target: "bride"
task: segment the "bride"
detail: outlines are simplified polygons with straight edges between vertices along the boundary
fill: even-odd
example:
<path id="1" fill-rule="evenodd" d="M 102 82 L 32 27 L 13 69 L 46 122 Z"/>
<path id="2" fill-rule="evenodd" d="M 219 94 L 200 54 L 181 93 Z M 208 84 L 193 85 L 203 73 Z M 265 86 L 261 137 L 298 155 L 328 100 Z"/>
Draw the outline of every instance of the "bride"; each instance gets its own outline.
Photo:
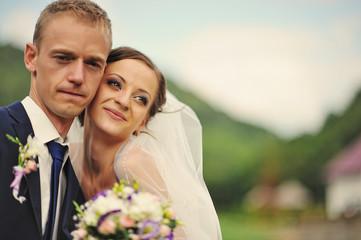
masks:
<path id="1" fill-rule="evenodd" d="M 86 110 L 84 115 L 74 122 L 69 137 L 71 144 L 71 160 L 85 196 L 87 200 L 93 198 L 96 193 L 110 188 L 121 179 L 125 179 L 131 182 L 135 178 L 145 190 L 171 200 L 178 218 L 183 222 L 184 226 L 177 227 L 175 233 L 175 239 L 194 239 L 211 240 L 222 239 L 218 218 L 203 178 L 202 163 L 202 150 L 201 125 L 195 113 L 187 106 L 180 102 L 166 90 L 164 77 L 148 57 L 136 50 L 128 47 L 121 47 L 112 50 L 108 58 L 108 64 L 96 96 Z"/>

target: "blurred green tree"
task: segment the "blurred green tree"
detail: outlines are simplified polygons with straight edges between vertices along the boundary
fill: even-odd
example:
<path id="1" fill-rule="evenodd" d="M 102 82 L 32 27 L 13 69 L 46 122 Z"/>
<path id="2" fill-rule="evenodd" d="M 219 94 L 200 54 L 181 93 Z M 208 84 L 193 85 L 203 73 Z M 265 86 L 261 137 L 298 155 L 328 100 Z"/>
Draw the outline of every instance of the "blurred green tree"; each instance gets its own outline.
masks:
<path id="1" fill-rule="evenodd" d="M 17 100 L 21 100 L 28 95 L 30 88 L 30 73 L 26 70 L 23 58 L 24 58 L 24 53 L 20 50 L 9 45 L 1 46 L 0 47 L 0 106 L 5 106 Z"/>

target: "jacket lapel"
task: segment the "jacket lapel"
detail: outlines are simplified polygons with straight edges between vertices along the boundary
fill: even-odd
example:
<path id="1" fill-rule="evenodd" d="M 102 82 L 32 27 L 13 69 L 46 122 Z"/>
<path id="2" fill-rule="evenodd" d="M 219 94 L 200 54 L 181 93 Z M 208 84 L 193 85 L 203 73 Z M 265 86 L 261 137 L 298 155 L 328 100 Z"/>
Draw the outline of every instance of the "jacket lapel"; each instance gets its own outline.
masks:
<path id="1" fill-rule="evenodd" d="M 17 136 L 21 142 L 21 143 L 25 144 L 29 135 L 34 135 L 32 126 L 27 114 L 22 104 L 18 101 L 13 104 L 7 107 L 10 115 L 14 120 L 13 122 L 13 126 Z M 31 173 L 25 176 L 26 182 L 27 187 L 29 190 L 30 201 L 32 206 L 34 215 L 36 220 L 39 232 L 42 233 L 41 229 L 41 202 L 40 185 L 40 181 L 39 170 Z"/>

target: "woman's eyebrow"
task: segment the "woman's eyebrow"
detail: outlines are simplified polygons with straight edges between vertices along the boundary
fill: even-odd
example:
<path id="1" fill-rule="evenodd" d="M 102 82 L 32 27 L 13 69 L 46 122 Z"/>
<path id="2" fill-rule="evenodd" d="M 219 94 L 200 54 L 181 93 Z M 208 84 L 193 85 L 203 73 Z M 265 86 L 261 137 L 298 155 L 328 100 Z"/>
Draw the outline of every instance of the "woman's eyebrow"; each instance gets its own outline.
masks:
<path id="1" fill-rule="evenodd" d="M 125 78 L 124 78 L 120 75 L 116 73 L 110 73 L 106 75 L 109 76 L 114 75 L 121 79 L 121 82 L 122 80 L 125 84 L 126 82 Z"/>

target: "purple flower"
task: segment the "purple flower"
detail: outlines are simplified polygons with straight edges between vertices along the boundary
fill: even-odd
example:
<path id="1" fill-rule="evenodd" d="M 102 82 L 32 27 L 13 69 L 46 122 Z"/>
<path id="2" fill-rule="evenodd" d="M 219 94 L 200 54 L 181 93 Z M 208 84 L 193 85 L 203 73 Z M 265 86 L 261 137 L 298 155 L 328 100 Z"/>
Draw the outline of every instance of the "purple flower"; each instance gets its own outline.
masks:
<path id="1" fill-rule="evenodd" d="M 142 240 L 143 239 L 148 240 L 154 237 L 158 236 L 159 232 L 160 223 L 156 221 L 151 220 L 147 219 L 149 220 L 146 220 L 141 223 L 143 225 L 139 228 L 138 233 L 138 235 L 140 235 Z"/>
<path id="2" fill-rule="evenodd" d="M 130 194 L 127 198 L 128 201 L 131 201 L 132 200 L 132 196 Z"/>
<path id="3" fill-rule="evenodd" d="M 103 191 L 98 193 L 94 196 L 92 200 L 95 201 L 98 197 L 102 196 L 106 197 L 107 196 L 107 192 L 110 190 L 103 190 Z"/>
<path id="4" fill-rule="evenodd" d="M 102 215 L 99 219 L 98 224 L 97 222 L 97 227 L 99 227 L 103 221 L 105 221 L 106 218 L 110 215 L 114 213 L 116 213 L 121 212 L 120 208 L 119 210 L 114 210 L 106 213 Z"/>
<path id="5" fill-rule="evenodd" d="M 170 239 L 168 240 L 173 240 L 174 235 L 173 234 L 173 230 L 172 233 L 167 237 L 166 238 Z"/>
<path id="6" fill-rule="evenodd" d="M 160 238 L 160 240 L 173 240 L 174 238 L 173 231 L 170 235 Z"/>

